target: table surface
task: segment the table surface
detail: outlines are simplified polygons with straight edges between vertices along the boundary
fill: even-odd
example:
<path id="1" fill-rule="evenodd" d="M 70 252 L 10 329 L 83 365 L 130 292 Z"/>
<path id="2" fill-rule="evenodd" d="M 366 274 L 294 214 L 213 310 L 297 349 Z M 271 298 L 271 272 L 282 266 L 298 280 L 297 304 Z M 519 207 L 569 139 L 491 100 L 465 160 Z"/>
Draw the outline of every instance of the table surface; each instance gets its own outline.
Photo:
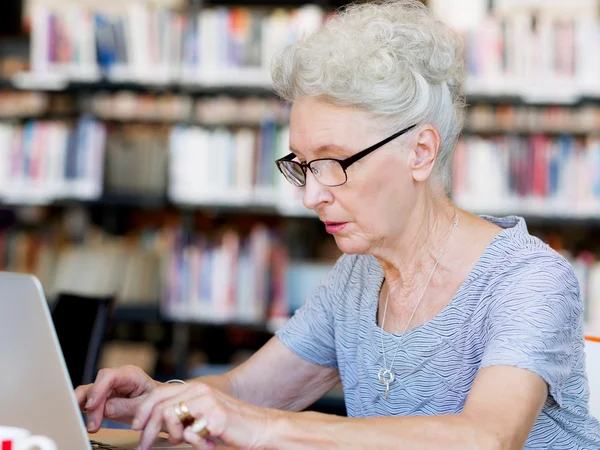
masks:
<path id="1" fill-rule="evenodd" d="M 137 442 L 140 433 L 137 431 L 117 429 L 110 429 L 104 428 L 93 434 L 89 434 L 90 439 L 102 442 L 105 441 L 113 445 L 121 445 L 126 446 L 131 445 L 132 442 Z M 234 450 L 230 447 L 225 447 L 219 446 L 216 450 Z M 167 438 L 165 434 L 161 432 L 161 437 Z"/>

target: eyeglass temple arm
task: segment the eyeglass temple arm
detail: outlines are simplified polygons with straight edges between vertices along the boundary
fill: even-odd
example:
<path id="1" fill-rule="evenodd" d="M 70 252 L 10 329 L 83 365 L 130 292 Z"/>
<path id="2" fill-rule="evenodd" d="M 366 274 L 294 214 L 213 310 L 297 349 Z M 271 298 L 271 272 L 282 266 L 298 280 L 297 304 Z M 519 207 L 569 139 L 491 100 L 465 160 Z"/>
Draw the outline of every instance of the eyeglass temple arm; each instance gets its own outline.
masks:
<path id="1" fill-rule="evenodd" d="M 369 147 L 344 160 L 338 160 L 344 169 L 346 169 L 352 164 L 370 153 L 391 141 L 396 138 L 409 131 L 417 126 L 417 124 L 408 127 Z"/>
<path id="2" fill-rule="evenodd" d="M 342 166 L 345 169 L 355 162 L 387 143 L 416 127 L 417 123 L 400 131 L 377 143 L 366 149 L 361 151 L 354 155 L 344 160 L 337 160 Z M 279 161 L 289 161 L 293 160 L 297 156 L 293 153 L 291 153 L 279 159 Z"/>
<path id="3" fill-rule="evenodd" d="M 297 156 L 293 153 L 291 153 L 279 159 L 279 161 L 290 161 L 292 160 Z"/>

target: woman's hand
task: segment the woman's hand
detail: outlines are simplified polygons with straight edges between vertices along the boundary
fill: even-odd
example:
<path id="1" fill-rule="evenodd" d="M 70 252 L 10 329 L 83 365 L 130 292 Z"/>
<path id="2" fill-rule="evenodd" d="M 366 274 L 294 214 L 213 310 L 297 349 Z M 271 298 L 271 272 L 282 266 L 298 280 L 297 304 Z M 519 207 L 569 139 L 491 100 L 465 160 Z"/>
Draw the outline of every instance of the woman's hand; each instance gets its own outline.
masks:
<path id="1" fill-rule="evenodd" d="M 223 443 L 241 449 L 257 449 L 264 448 L 270 423 L 277 417 L 278 411 L 257 407 L 240 401 L 198 380 L 184 385 L 176 385 L 162 386 L 152 391 L 138 408 L 132 425 L 134 429 L 143 430 L 140 440 L 140 450 L 149 450 L 160 431 L 166 431 L 169 435 L 169 441 L 174 444 L 186 441 L 196 449 L 214 449 L 216 443 Z M 184 401 L 193 419 L 204 420 L 207 425 L 206 430 L 209 434 L 205 440 L 193 431 L 191 426 L 184 427 L 177 415 L 175 407 Z"/>
<path id="2" fill-rule="evenodd" d="M 80 408 L 86 412 L 88 431 L 95 432 L 99 429 L 104 418 L 126 424 L 131 424 L 139 406 L 148 394 L 154 390 L 159 384 L 138 367 L 130 365 L 114 369 L 103 369 L 99 371 L 94 383 L 77 387 L 75 392 Z"/>

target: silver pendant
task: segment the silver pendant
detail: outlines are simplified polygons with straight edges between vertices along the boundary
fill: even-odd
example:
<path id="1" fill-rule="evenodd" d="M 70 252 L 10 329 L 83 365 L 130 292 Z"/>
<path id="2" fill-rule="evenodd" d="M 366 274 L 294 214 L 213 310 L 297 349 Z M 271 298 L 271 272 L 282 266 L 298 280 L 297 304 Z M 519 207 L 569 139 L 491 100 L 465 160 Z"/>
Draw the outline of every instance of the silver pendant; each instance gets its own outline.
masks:
<path id="1" fill-rule="evenodd" d="M 394 382 L 395 378 L 395 376 L 393 372 L 389 369 L 383 368 L 383 367 L 379 369 L 378 374 L 378 380 L 383 384 L 385 384 L 386 388 L 385 398 L 388 399 L 389 395 L 389 388 L 390 384 Z"/>

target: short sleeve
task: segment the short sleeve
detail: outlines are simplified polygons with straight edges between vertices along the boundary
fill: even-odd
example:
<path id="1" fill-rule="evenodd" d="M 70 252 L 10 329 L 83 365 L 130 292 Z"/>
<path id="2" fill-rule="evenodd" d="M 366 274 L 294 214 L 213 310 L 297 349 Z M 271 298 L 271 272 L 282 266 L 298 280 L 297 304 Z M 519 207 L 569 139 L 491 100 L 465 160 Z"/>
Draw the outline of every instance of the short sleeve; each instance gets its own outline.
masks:
<path id="1" fill-rule="evenodd" d="M 486 338 L 481 367 L 499 365 L 512 366 L 532 371 L 541 377 L 548 385 L 550 394 L 559 406 L 562 406 L 562 396 L 565 382 L 572 372 L 574 350 L 580 327 L 582 307 L 577 280 L 569 264 L 559 255 L 548 255 L 544 254 L 508 270 L 493 291 L 487 298 Z"/>
<path id="2" fill-rule="evenodd" d="M 321 282 L 304 304 L 293 315 L 286 325 L 276 332 L 276 336 L 290 349 L 301 357 L 315 364 L 331 367 L 336 369 L 338 368 L 335 344 L 335 331 L 334 316 L 337 303 L 336 299 L 342 292 L 345 278 L 349 277 L 350 256 L 344 255 L 336 263 L 323 282 Z"/>

